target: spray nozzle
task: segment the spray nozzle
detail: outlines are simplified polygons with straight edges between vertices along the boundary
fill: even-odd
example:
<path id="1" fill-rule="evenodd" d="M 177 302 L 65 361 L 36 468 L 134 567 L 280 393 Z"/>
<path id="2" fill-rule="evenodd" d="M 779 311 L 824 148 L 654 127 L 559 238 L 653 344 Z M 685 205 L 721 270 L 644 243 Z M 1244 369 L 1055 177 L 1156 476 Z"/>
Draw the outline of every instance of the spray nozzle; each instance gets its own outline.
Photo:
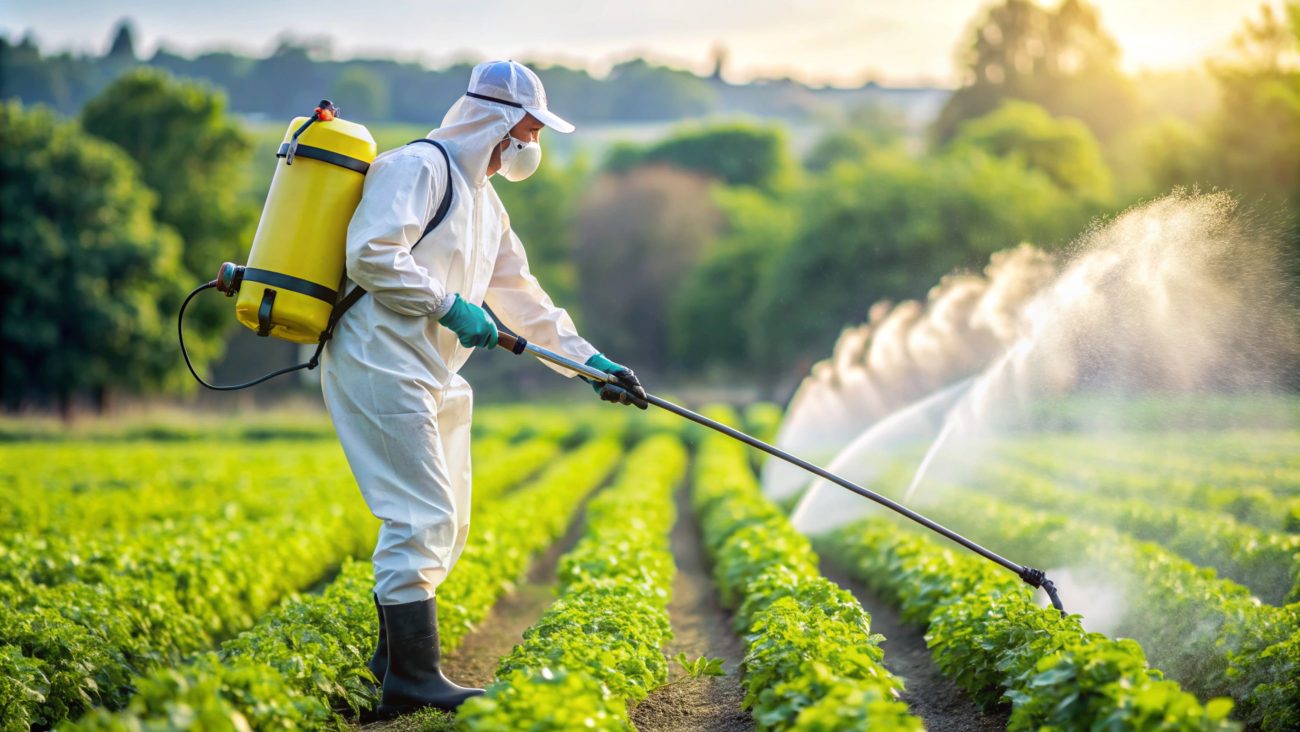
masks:
<path id="1" fill-rule="evenodd" d="M 1020 578 L 1028 584 L 1034 587 L 1043 589 L 1048 596 L 1054 608 L 1064 615 L 1066 614 L 1054 583 L 1048 578 L 1043 570 L 1030 567 L 1022 567 L 1019 573 Z"/>
<path id="2" fill-rule="evenodd" d="M 338 116 L 339 110 L 329 99 L 322 99 L 314 111 L 314 116 L 317 121 L 331 121 Z"/>

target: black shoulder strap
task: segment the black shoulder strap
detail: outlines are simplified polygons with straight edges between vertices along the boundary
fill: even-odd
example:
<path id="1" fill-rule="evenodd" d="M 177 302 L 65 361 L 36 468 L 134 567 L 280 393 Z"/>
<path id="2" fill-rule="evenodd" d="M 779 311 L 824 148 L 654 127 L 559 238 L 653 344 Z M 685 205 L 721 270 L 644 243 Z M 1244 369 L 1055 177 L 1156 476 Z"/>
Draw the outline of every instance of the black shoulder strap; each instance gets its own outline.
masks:
<path id="1" fill-rule="evenodd" d="M 443 145 L 437 141 L 426 138 L 420 138 L 407 144 L 427 143 L 436 146 L 446 159 L 447 174 L 444 194 L 438 208 L 415 243 L 412 248 L 416 246 L 444 220 L 449 211 L 452 200 L 453 185 L 451 171 L 452 165 L 449 154 Z M 321 347 L 330 339 L 337 323 L 346 312 L 366 294 L 366 290 L 358 285 L 341 300 L 337 302 L 331 313 L 326 329 L 322 332 L 319 343 Z M 343 284 L 347 283 L 346 271 L 343 276 Z M 321 351 L 318 347 L 317 354 Z"/>
<path id="2" fill-rule="evenodd" d="M 420 138 L 407 144 L 429 143 L 433 145 L 441 151 L 446 161 L 447 170 L 446 187 L 445 193 L 435 214 L 426 226 L 421 235 L 421 240 L 437 227 L 447 215 L 452 201 L 452 190 L 451 161 L 448 153 L 440 142 L 427 138 Z M 419 239 L 415 244 L 418 245 Z"/>

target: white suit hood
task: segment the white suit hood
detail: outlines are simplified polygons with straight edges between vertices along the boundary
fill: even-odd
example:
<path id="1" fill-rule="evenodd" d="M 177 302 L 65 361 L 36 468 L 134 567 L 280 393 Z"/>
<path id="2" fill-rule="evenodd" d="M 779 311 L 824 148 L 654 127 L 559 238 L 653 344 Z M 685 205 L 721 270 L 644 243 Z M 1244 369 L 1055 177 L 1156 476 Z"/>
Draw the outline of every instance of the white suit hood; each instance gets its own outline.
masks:
<path id="1" fill-rule="evenodd" d="M 430 132 L 428 138 L 444 144 L 469 183 L 476 188 L 481 187 L 487 180 L 486 171 L 493 147 L 505 139 L 509 132 L 527 113 L 524 109 L 462 96 L 447 112 L 440 127 Z"/>

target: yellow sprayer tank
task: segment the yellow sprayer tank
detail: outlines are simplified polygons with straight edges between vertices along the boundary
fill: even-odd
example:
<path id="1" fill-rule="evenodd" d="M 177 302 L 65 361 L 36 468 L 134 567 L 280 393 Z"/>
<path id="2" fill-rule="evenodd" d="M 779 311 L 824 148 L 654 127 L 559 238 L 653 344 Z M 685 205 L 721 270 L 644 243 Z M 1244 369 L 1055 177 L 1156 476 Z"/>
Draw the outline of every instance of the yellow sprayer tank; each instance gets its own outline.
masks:
<path id="1" fill-rule="evenodd" d="M 328 323 L 344 270 L 346 234 L 350 219 L 361 198 L 365 174 L 376 155 L 376 142 L 364 126 L 318 112 L 318 116 L 304 129 L 309 117 L 297 117 L 289 126 L 277 155 L 277 167 L 242 278 L 236 305 L 237 320 L 260 334 L 300 343 L 316 343 Z M 291 153 L 294 134 L 302 130 Z"/>

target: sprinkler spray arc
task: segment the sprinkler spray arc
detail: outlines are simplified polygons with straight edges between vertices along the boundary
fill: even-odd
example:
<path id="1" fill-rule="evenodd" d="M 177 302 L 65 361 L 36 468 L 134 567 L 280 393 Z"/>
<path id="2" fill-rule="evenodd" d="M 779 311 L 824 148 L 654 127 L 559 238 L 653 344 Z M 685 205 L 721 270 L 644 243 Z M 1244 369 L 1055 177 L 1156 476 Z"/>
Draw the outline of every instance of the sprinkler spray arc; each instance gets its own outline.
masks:
<path id="1" fill-rule="evenodd" d="M 646 402 L 721 433 L 792 464 L 887 508 L 1011 571 L 1032 587 L 1044 589 L 1055 609 L 1066 615 L 1055 585 L 1042 570 L 1018 564 L 982 546 L 891 499 L 849 481 L 822 468 L 740 431 L 668 401 L 647 393 Z M 498 345 L 517 355 L 528 354 L 538 359 L 568 369 L 584 377 L 621 389 L 614 376 L 572 360 L 529 342 L 523 338 L 500 331 Z"/>

